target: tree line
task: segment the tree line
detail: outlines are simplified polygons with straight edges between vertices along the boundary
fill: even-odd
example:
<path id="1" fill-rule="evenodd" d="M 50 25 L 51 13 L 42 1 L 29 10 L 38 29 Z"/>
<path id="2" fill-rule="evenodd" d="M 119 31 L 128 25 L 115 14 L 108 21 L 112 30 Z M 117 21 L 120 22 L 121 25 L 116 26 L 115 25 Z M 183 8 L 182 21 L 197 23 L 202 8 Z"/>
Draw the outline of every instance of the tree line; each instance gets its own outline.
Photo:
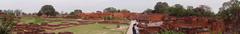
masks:
<path id="1" fill-rule="evenodd" d="M 227 29 L 231 29 L 228 31 L 240 31 L 239 28 L 240 30 L 240 25 L 237 24 L 240 24 L 240 2 L 237 0 L 231 0 L 227 2 L 224 2 L 218 13 L 215 14 L 212 12 L 210 7 L 205 5 L 200 5 L 200 6 L 195 8 L 192 6 L 187 6 L 187 8 L 185 8 L 180 4 L 176 4 L 172 6 L 169 6 L 167 2 L 157 2 L 155 6 L 154 5 L 154 9 L 147 9 L 141 13 L 148 13 L 146 14 L 152 13 L 156 13 L 169 14 L 170 16 L 183 17 L 192 16 L 207 17 L 212 17 L 222 19 L 225 23 L 226 26 L 230 26 L 225 28 Z M 52 5 L 44 5 L 37 14 L 39 16 L 45 15 L 50 16 L 56 16 L 60 13 L 56 11 Z M 106 8 L 102 11 L 105 12 L 113 13 L 126 12 L 130 12 L 130 11 L 126 9 L 120 10 L 113 7 L 109 7 L 107 8 Z M 75 15 L 79 13 L 82 13 L 82 10 L 78 9 L 75 10 L 69 14 L 74 15 Z M 12 10 L 9 10 L 10 12 L 7 13 L 11 13 L 11 11 Z M 2 11 L 1 9 L 0 11 Z M 17 9 L 16 11 L 18 11 Z"/>
<path id="2" fill-rule="evenodd" d="M 181 17 L 190 16 L 197 16 L 210 17 L 214 16 L 215 14 L 210 10 L 211 8 L 205 5 L 200 5 L 199 7 L 193 8 L 193 6 L 187 6 L 187 8 L 185 8 L 180 4 L 176 4 L 173 6 L 169 6 L 168 3 L 164 2 L 157 2 L 157 3 L 154 7 L 154 9 L 147 9 L 142 13 L 162 13 L 169 14 L 171 16 Z"/>

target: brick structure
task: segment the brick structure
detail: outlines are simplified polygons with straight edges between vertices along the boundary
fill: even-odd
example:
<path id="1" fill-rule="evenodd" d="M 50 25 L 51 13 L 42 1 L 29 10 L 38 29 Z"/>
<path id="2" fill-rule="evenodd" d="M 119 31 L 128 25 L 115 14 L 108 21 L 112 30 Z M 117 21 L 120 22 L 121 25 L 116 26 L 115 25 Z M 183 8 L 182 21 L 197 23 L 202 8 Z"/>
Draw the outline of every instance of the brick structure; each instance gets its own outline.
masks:
<path id="1" fill-rule="evenodd" d="M 160 24 L 161 26 L 162 23 L 164 19 L 164 17 L 167 15 L 161 14 L 140 14 L 136 17 L 138 18 L 134 18 L 140 23 L 137 25 L 140 29 L 139 28 L 140 34 L 158 34 L 156 33 L 160 32 L 161 28 Z"/>
<path id="2" fill-rule="evenodd" d="M 155 34 L 165 30 L 167 30 L 181 32 L 188 34 L 208 34 L 206 33 L 211 34 L 208 32 L 215 33 L 222 33 L 224 30 L 224 23 L 220 20 L 210 18 L 206 17 L 194 17 L 196 16 L 185 17 L 177 18 L 173 16 L 169 16 L 161 14 L 143 14 L 139 16 L 137 16 L 139 17 L 135 19 L 139 22 L 138 26 L 140 29 L 139 28 L 140 34 Z M 153 26 L 149 26 L 149 24 L 158 24 L 158 22 L 163 22 L 163 24 L 161 24 Z"/>
<path id="3" fill-rule="evenodd" d="M 99 12 L 95 13 L 82 13 L 77 15 L 79 18 L 87 20 L 104 20 L 104 17 L 111 16 L 114 18 L 126 19 L 125 18 L 127 19 L 131 16 L 135 14 L 133 13 L 122 12 L 118 13 L 111 13 L 103 12 L 105 13 Z"/>

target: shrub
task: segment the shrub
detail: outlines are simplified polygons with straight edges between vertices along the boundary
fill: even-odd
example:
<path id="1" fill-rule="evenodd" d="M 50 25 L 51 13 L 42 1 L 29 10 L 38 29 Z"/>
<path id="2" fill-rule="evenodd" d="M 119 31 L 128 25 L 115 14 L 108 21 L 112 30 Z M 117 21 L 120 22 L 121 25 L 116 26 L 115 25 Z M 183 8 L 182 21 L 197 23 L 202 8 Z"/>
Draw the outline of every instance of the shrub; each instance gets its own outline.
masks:
<path id="1" fill-rule="evenodd" d="M 16 20 L 15 16 L 9 15 L 5 15 L 7 16 L 0 16 L 0 33 L 3 34 L 11 34 L 11 30 L 14 28 L 12 27 L 16 25 L 15 21 L 16 22 L 15 18 Z"/>

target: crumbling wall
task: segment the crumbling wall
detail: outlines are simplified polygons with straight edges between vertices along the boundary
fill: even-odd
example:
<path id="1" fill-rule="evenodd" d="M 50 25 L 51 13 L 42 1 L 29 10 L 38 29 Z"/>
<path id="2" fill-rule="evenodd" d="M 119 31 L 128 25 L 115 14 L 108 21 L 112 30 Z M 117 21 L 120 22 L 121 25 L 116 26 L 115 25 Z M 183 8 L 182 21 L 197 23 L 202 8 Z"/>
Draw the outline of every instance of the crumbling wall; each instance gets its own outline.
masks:
<path id="1" fill-rule="evenodd" d="M 161 31 L 159 30 L 164 31 L 168 30 L 170 31 L 174 31 L 183 32 L 187 34 L 196 34 L 200 33 L 198 34 L 202 33 L 206 33 L 211 34 L 208 32 L 215 33 L 222 33 L 224 30 L 224 25 L 223 21 L 219 20 L 206 17 L 196 17 L 193 16 L 189 17 L 183 17 L 179 18 L 173 17 L 168 17 L 162 18 L 164 17 L 158 18 L 155 19 L 159 19 L 164 19 L 161 21 L 164 21 L 164 24 L 158 27 L 153 27 L 155 28 L 151 27 L 147 27 L 149 26 L 142 27 L 143 29 L 139 31 L 141 31 L 146 33 L 150 33 L 158 31 L 157 33 L 158 33 Z M 156 21 L 152 22 L 152 20 L 155 20 L 153 19 L 151 20 L 150 18 L 148 21 L 149 22 L 153 23 L 158 21 Z M 148 24 L 147 22 L 144 23 Z"/>

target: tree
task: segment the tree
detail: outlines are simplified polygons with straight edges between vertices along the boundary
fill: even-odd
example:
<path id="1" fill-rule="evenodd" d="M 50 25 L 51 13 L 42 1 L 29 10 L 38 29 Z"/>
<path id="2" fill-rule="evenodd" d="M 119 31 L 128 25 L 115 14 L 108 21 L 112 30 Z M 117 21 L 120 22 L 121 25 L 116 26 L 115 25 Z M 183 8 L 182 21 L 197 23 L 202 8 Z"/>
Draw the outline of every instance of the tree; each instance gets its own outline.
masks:
<path id="1" fill-rule="evenodd" d="M 54 7 L 51 5 L 46 5 L 42 6 L 42 7 L 38 13 L 37 15 L 40 16 L 44 15 L 51 16 L 55 16 L 59 14 L 57 11 L 55 11 Z"/>
<path id="2" fill-rule="evenodd" d="M 120 10 L 120 12 L 128 13 L 131 12 L 127 9 L 124 9 Z"/>
<path id="3" fill-rule="evenodd" d="M 198 13 L 194 12 L 194 10 L 193 6 L 187 6 L 186 12 L 189 13 L 186 15 L 191 16 L 197 16 L 197 14 Z"/>
<path id="4" fill-rule="evenodd" d="M 144 13 L 150 13 L 154 10 L 150 9 L 147 9 L 142 12 Z"/>
<path id="5" fill-rule="evenodd" d="M 15 15 L 17 16 L 21 16 L 22 12 L 21 10 L 14 10 Z"/>
<path id="6" fill-rule="evenodd" d="M 207 17 L 214 16 L 214 14 L 215 13 L 211 12 L 211 8 L 205 5 L 200 5 L 199 7 L 195 8 L 191 7 L 193 6 L 188 6 L 188 8 L 186 9 L 180 4 L 175 4 L 174 6 L 170 6 L 170 8 L 166 2 L 158 2 L 155 6 L 153 11 L 144 11 L 144 13 L 162 13 L 169 14 L 171 16 L 181 17 L 190 16 L 202 16 Z"/>
<path id="7" fill-rule="evenodd" d="M 237 0 L 229 0 L 231 1 L 225 2 L 223 3 L 222 8 L 221 6 L 219 13 L 218 11 L 218 16 L 220 16 L 226 18 L 228 18 L 223 16 L 229 16 L 233 14 L 230 12 L 236 12 L 234 11 L 230 11 L 228 10 L 234 9 L 238 9 L 238 8 L 240 4 L 239 5 L 240 2 Z"/>
<path id="8" fill-rule="evenodd" d="M 237 0 L 231 0 L 227 2 L 224 2 L 221 8 L 220 7 L 220 11 L 222 11 L 234 6 L 239 6 L 240 4 L 239 5 L 240 2 Z"/>
<path id="9" fill-rule="evenodd" d="M 1 9 L 0 12 L 3 12 Z"/>
<path id="10" fill-rule="evenodd" d="M 21 10 L 3 10 L 2 12 L 9 15 L 11 14 L 12 15 L 16 15 L 17 17 L 20 12 L 21 14 Z"/>
<path id="11" fill-rule="evenodd" d="M 184 9 L 182 5 L 180 4 L 175 4 L 174 7 L 177 8 Z"/>
<path id="12" fill-rule="evenodd" d="M 214 14 L 215 13 L 211 12 L 211 8 L 205 5 L 200 5 L 200 6 L 194 9 L 194 12 L 198 15 L 196 16 L 200 16 L 209 17 L 214 16 Z"/>
<path id="13" fill-rule="evenodd" d="M 82 10 L 78 9 L 76 10 L 74 10 L 74 11 L 69 14 L 71 15 L 76 15 L 82 13 Z"/>
<path id="14" fill-rule="evenodd" d="M 104 12 L 115 13 L 119 12 L 116 8 L 112 7 L 107 7 L 109 8 L 106 8 L 103 10 Z"/>
<path id="15" fill-rule="evenodd" d="M 168 4 L 169 3 L 163 2 L 157 2 L 157 4 L 155 5 L 153 13 L 163 13 L 167 11 L 169 7 Z"/>
<path id="16" fill-rule="evenodd" d="M 240 9 L 239 11 L 240 7 L 239 4 L 240 6 L 239 2 L 240 3 L 238 0 L 230 0 L 232 1 L 224 2 L 222 7 L 220 9 L 219 13 L 217 15 L 221 18 L 223 18 L 226 25 L 227 26 L 229 26 L 225 28 L 230 30 L 227 31 L 232 31 L 229 33 L 238 32 L 240 31 L 239 28 L 240 30 L 240 24 L 239 26 L 240 22 L 239 20 L 240 20 L 239 16 L 240 17 L 239 13 L 240 15 Z M 231 28 L 230 29 L 230 27 L 231 27 Z"/>
<path id="17" fill-rule="evenodd" d="M 187 16 L 188 12 L 187 14 L 186 9 L 184 9 L 182 5 L 178 4 L 173 5 L 175 6 L 169 8 L 167 13 L 168 13 L 172 16 L 180 17 Z"/>
<path id="18" fill-rule="evenodd" d="M 187 6 L 187 10 L 193 10 L 194 7 L 192 6 Z"/>

